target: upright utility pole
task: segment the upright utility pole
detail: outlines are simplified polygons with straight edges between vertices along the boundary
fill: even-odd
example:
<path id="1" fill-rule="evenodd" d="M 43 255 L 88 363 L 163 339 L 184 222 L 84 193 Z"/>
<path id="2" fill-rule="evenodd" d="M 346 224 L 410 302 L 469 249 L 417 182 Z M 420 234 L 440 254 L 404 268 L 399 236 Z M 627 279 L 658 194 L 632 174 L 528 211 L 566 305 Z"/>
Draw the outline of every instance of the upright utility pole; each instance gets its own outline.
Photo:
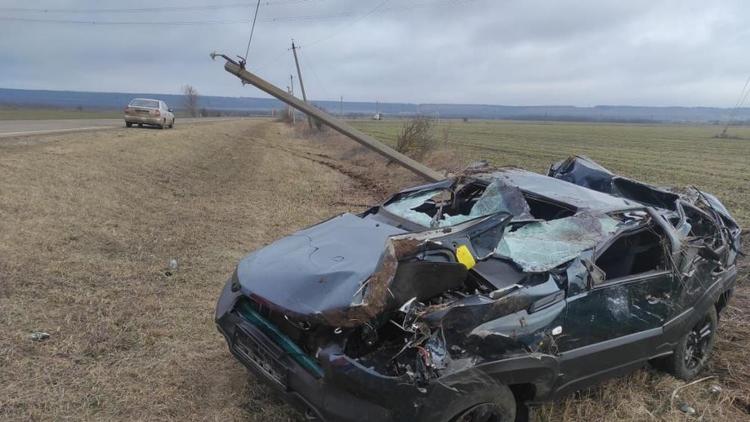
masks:
<path id="1" fill-rule="evenodd" d="M 304 102 L 307 103 L 307 99 L 305 90 L 302 77 L 297 55 L 296 50 L 299 47 L 296 47 L 292 39 L 292 45 L 291 49 L 292 49 L 296 67 L 298 75 L 298 79 Z M 312 117 L 308 116 L 308 123 L 311 130 L 313 127 Z"/>
<path id="2" fill-rule="evenodd" d="M 288 106 L 288 112 L 289 112 L 293 128 L 296 124 L 296 120 L 294 107 Z M 292 76 L 290 73 L 290 82 L 289 95 L 294 96 L 293 74 Z"/>

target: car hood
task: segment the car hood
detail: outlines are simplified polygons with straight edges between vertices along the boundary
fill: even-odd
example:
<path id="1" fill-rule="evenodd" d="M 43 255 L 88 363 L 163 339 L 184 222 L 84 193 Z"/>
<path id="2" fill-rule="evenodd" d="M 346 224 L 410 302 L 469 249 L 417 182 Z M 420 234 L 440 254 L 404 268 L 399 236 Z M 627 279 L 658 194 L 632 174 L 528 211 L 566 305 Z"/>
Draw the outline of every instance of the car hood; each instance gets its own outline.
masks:
<path id="1" fill-rule="evenodd" d="M 363 218 L 352 214 L 343 214 L 283 238 L 245 257 L 237 266 L 237 277 L 243 294 L 262 304 L 295 318 L 314 316 L 351 307 L 353 299 L 362 289 L 363 285 L 376 270 L 384 255 L 389 236 L 405 232 L 401 229 L 367 217 Z"/>

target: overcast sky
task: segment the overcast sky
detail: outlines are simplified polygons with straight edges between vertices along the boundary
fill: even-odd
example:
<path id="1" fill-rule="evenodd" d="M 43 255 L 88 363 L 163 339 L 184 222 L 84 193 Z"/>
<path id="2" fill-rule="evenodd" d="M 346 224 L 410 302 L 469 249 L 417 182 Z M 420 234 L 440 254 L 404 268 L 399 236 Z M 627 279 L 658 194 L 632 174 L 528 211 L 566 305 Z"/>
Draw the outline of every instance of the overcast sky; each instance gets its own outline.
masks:
<path id="1" fill-rule="evenodd" d="M 343 99 L 354 101 L 471 103 L 517 105 L 640 105 L 733 106 L 750 72 L 750 1 L 675 1 L 395 0 L 262 0 L 250 50 L 248 69 L 285 88 L 294 67 L 289 45 L 293 37 L 303 48 L 299 51 L 308 95 L 316 99 Z M 256 88 L 245 86 L 208 57 L 211 50 L 244 55 L 255 0 L 132 0 L 127 2 L 107 0 L 0 0 L 0 87 L 69 90 L 178 93 L 182 84 L 192 84 L 204 95 L 263 96 Z M 162 11 L 112 10 L 163 7 Z"/>

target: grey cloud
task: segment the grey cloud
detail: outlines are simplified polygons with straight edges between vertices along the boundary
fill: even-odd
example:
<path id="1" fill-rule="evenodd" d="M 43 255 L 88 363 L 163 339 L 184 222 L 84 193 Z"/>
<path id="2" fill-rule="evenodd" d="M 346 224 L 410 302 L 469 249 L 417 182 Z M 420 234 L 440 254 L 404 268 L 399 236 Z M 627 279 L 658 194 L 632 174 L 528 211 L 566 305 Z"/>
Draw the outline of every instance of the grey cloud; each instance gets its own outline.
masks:
<path id="1" fill-rule="evenodd" d="M 360 100 L 502 104 L 563 104 L 586 105 L 603 104 L 732 106 L 750 70 L 750 61 L 745 50 L 750 32 L 743 20 L 750 10 L 746 2 L 653 1 L 609 2 L 596 1 L 446 0 L 389 1 L 366 17 L 381 1 L 310 0 L 301 2 L 264 0 L 250 51 L 250 68 L 277 84 L 285 87 L 294 68 L 288 48 L 291 37 L 299 41 L 307 88 L 314 98 Z M 262 96 L 253 87 L 243 87 L 207 56 L 212 49 L 243 55 L 249 32 L 248 24 L 173 26 L 135 26 L 78 25 L 0 21 L 0 87 L 114 91 L 148 91 L 176 93 L 181 85 L 189 82 L 207 95 Z M 135 14 L 68 14 L 0 12 L 0 16 L 117 21 L 241 20 L 250 18 L 251 10 L 218 8 L 213 10 Z M 43 6 L 13 0 L 4 2 L 0 7 L 98 8 L 109 7 L 153 7 L 155 3 L 142 0 L 106 6 L 94 0 L 44 2 Z M 178 6 L 207 4 L 195 1 L 166 3 Z M 347 15 L 325 19 L 313 18 L 343 13 Z"/>

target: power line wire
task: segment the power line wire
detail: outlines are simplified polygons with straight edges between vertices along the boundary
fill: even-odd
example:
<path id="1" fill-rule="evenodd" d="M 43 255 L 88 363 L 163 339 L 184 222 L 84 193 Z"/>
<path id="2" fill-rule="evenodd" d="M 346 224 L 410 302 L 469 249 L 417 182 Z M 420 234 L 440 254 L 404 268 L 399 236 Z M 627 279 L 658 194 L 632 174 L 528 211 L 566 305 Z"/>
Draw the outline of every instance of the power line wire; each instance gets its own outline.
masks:
<path id="1" fill-rule="evenodd" d="M 155 25 L 166 26 L 216 25 L 245 24 L 251 23 L 249 19 L 216 19 L 194 20 L 131 21 L 103 20 L 79 18 L 48 18 L 30 17 L 0 16 L 0 21 L 10 21 L 34 23 L 93 25 L 107 25 L 118 26 L 122 25 L 145 26 Z M 324 20 L 357 16 L 353 21 L 343 24 L 332 34 L 311 42 L 305 45 L 313 45 L 337 36 L 343 28 L 350 26 L 362 20 L 375 13 L 412 10 L 419 8 L 453 5 L 476 0 L 450 0 L 442 2 L 432 2 L 402 6 L 382 7 L 390 0 L 384 0 L 375 7 L 364 14 L 360 15 L 354 11 L 314 15 L 299 15 L 270 17 L 258 20 L 258 22 L 310 21 Z M 214 9 L 218 6 L 200 6 L 204 8 Z M 243 3 L 242 6 L 247 7 L 248 3 Z M 116 10 L 126 10 L 124 9 L 112 9 Z M 102 11 L 106 9 L 96 9 Z"/>
<path id="2" fill-rule="evenodd" d="M 86 25 L 94 25 L 107 26 L 112 25 L 116 26 L 125 25 L 143 26 L 156 25 L 160 26 L 173 25 L 179 26 L 198 25 L 233 24 L 247 24 L 250 20 L 209 20 L 187 21 L 150 21 L 146 22 L 140 21 L 105 21 L 78 19 L 53 19 L 31 18 L 14 17 L 0 16 L 0 21 L 11 21 L 33 23 L 73 24 Z"/>
<path id="3" fill-rule="evenodd" d="M 256 4 L 254 16 L 252 23 L 251 30 L 246 50 L 245 57 L 244 55 L 246 61 L 249 53 L 249 50 L 253 35 L 258 13 L 261 0 L 258 0 L 257 4 Z"/>
<path id="4" fill-rule="evenodd" d="M 332 98 L 319 77 L 313 66 L 312 67 L 310 61 L 306 54 L 300 54 L 300 58 L 304 63 L 305 67 L 310 70 L 314 77 L 318 85 L 318 89 L 322 91 L 324 95 L 328 98 Z"/>
<path id="5" fill-rule="evenodd" d="M 70 24 L 101 25 L 123 25 L 146 26 L 156 25 L 160 26 L 175 25 L 179 26 L 190 25 L 214 25 L 237 24 L 247 24 L 252 22 L 248 19 L 220 19 L 198 20 L 180 20 L 158 21 L 119 21 L 88 19 L 79 18 L 75 19 L 55 19 L 0 16 L 0 21 L 11 21 L 35 23 Z M 303 21 L 310 21 L 332 19 L 352 15 L 349 13 L 338 13 L 340 14 L 320 15 L 308 15 L 272 17 L 258 20 L 262 22 Z"/>
<path id="6" fill-rule="evenodd" d="M 237 3 L 219 4 L 195 6 L 168 6 L 133 8 L 94 8 L 90 9 L 82 8 L 36 8 L 14 7 L 0 7 L 0 11 L 5 12 L 36 13 L 62 13 L 60 14 L 72 13 L 140 13 L 166 11 L 182 11 L 205 10 L 244 8 L 251 7 L 255 4 L 251 2 Z M 277 0 L 273 1 L 265 0 L 262 5 L 269 6 L 279 6 L 291 4 L 309 3 L 314 0 Z"/>
<path id="7" fill-rule="evenodd" d="M 347 28 L 364 19 L 376 12 L 386 4 L 390 0 L 384 0 L 381 2 L 372 9 L 352 21 L 342 25 L 335 31 L 327 36 L 320 38 L 309 43 L 304 46 L 309 46 L 314 45 L 335 37 L 345 28 Z"/>
<path id="8" fill-rule="evenodd" d="M 722 132 L 720 136 L 722 137 L 726 136 L 726 132 L 734 119 L 735 115 L 739 109 L 739 108 L 743 106 L 747 99 L 748 95 L 750 95 L 750 90 L 747 90 L 748 86 L 750 83 L 750 75 L 744 85 L 742 89 L 735 105 L 732 109 Z"/>

